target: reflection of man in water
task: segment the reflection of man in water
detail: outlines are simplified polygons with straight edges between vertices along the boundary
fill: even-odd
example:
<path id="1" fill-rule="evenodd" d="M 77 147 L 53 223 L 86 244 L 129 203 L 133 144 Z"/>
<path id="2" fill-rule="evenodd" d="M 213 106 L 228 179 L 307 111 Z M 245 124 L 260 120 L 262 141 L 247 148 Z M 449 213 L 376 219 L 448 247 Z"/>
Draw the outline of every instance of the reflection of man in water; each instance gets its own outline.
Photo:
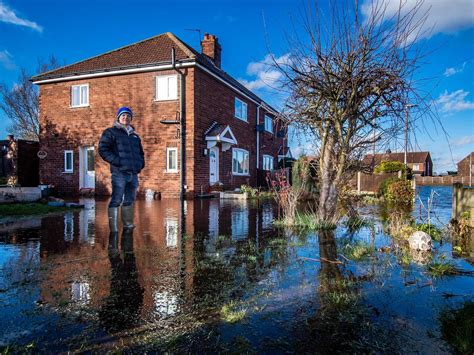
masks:
<path id="1" fill-rule="evenodd" d="M 109 258 L 111 265 L 112 273 L 111 277 L 110 292 L 108 296 L 104 301 L 102 308 L 99 312 L 99 317 L 100 321 L 109 332 L 114 332 L 133 327 L 138 324 L 140 311 L 143 304 L 143 295 L 144 291 L 138 281 L 138 275 L 135 258 L 133 250 L 133 230 L 124 230 L 122 235 L 121 246 L 121 254 L 118 247 L 118 233 L 110 233 L 109 240 Z"/>

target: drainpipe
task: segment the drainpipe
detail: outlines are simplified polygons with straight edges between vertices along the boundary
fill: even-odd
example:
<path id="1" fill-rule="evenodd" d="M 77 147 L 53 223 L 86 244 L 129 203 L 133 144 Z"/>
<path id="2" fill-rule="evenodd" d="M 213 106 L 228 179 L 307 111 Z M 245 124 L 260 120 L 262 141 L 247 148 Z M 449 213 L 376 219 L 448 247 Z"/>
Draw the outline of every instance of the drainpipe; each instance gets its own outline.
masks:
<path id="1" fill-rule="evenodd" d="M 259 169 L 259 154 L 260 144 L 259 139 L 260 135 L 257 127 L 256 128 L 256 136 L 257 134 L 256 141 L 257 147 L 256 151 L 257 155 L 256 168 Z M 257 107 L 256 124 L 258 127 L 259 123 L 259 115 L 260 109 L 262 106 L 261 102 Z"/>
<path id="2" fill-rule="evenodd" d="M 256 128 L 256 166 L 257 170 L 259 169 L 259 165 L 260 147 L 260 133 L 257 127 Z M 256 125 L 258 126 L 259 124 L 259 116 L 260 108 L 262 107 L 262 103 L 261 103 L 257 106 Z M 258 183 L 258 171 L 256 171 L 256 186 Z"/>
<path id="3" fill-rule="evenodd" d="M 182 201 L 185 197 L 186 188 L 185 181 L 185 78 L 182 72 L 176 68 L 176 59 L 175 48 L 172 48 L 171 56 L 172 60 L 172 68 L 178 73 L 179 79 L 179 92 L 180 90 L 179 102 L 180 110 L 179 108 L 180 128 L 180 198 Z"/>

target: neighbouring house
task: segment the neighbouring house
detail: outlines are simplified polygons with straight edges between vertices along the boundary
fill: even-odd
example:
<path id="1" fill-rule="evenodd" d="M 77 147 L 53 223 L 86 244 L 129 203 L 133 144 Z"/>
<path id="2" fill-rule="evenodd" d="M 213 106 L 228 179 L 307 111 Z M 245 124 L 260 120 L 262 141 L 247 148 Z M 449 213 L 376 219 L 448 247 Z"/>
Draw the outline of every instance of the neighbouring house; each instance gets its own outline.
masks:
<path id="1" fill-rule="evenodd" d="M 433 169 L 433 165 L 431 157 L 429 152 L 407 152 L 407 165 L 412 171 L 414 175 L 428 176 L 432 176 Z M 363 160 L 364 164 L 373 168 L 377 165 L 383 161 L 396 161 L 404 163 L 405 156 L 404 152 L 397 152 L 393 153 L 389 151 L 385 153 L 375 154 L 366 154 Z"/>
<path id="2" fill-rule="evenodd" d="M 33 141 L 20 139 L 15 139 L 13 135 L 9 135 L 6 140 L 0 140 L 0 185 L 6 184 L 27 187 L 34 187 L 38 186 L 39 180 L 39 159 L 37 155 L 39 147 L 39 143 L 37 141 Z"/>
<path id="3" fill-rule="evenodd" d="M 134 114 L 132 124 L 141 137 L 145 152 L 146 166 L 140 175 L 140 193 L 149 190 L 160 193 L 164 197 L 177 197 L 182 193 L 189 196 L 208 191 L 214 184 L 229 190 L 245 184 L 256 186 L 258 171 L 276 169 L 280 156 L 292 156 L 286 144 L 287 131 L 277 121 L 277 111 L 221 69 L 221 46 L 216 36 L 205 33 L 200 53 L 171 33 L 165 33 L 64 67 L 35 76 L 31 80 L 40 87 L 40 149 L 45 158 L 41 160 L 40 171 L 41 184 L 54 184 L 59 193 L 74 194 L 83 189 L 95 189 L 95 194 L 111 194 L 109 166 L 96 154 L 100 133 L 114 122 L 117 109 L 121 106 L 130 106 Z"/>
<path id="4" fill-rule="evenodd" d="M 457 170 L 458 168 L 457 175 L 460 176 L 473 176 L 474 174 L 474 152 L 469 153 L 467 156 L 457 163 Z"/>

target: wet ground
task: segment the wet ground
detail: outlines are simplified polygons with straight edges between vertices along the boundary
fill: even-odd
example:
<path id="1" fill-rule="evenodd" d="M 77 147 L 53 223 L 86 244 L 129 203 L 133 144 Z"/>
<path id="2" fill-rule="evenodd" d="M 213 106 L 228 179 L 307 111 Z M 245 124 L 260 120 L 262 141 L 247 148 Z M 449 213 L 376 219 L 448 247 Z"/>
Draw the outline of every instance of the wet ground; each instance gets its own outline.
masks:
<path id="1" fill-rule="evenodd" d="M 120 349 L 202 353 L 229 352 L 306 353 L 349 352 L 452 353 L 454 348 L 447 342 L 443 323 L 447 316 L 474 302 L 474 268 L 465 258 L 454 258 L 450 242 L 435 243 L 434 251 L 428 256 L 411 255 L 383 231 L 377 207 L 364 208 L 363 212 L 372 224 L 352 232 L 342 226 L 332 232 L 293 231 L 273 228 L 272 223 L 278 210 L 271 202 L 210 200 L 186 201 L 182 206 L 178 200 L 138 201 L 135 212 L 136 227 L 132 232 L 109 236 L 106 201 L 83 200 L 87 208 L 60 215 L 24 219 L 0 227 L 0 350 L 15 352 L 103 351 Z M 428 196 L 434 196 L 430 217 L 440 226 L 449 222 L 451 207 L 450 188 L 435 188 L 438 195 L 430 195 L 431 188 L 422 188 L 412 215 L 426 219 L 426 209 L 420 206 L 420 200 L 426 206 Z M 467 273 L 436 278 L 428 272 L 428 265 L 434 260 L 449 262 Z"/>

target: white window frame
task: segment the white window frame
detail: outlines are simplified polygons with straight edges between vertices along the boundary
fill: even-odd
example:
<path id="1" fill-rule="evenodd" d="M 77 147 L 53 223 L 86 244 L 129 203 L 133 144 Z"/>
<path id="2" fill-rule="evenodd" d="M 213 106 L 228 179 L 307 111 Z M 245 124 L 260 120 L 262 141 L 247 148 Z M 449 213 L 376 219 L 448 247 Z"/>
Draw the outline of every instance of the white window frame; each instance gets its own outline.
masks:
<path id="1" fill-rule="evenodd" d="M 166 171 L 170 173 L 177 173 L 178 171 L 178 148 L 176 147 L 168 147 L 166 150 Z M 175 158 L 176 156 L 175 161 L 176 168 L 172 169 L 170 168 L 169 163 L 169 155 L 171 151 L 176 151 Z"/>
<path id="2" fill-rule="evenodd" d="M 273 122 L 272 117 L 269 116 L 265 114 L 264 117 L 264 127 L 265 131 L 273 134 Z"/>
<path id="3" fill-rule="evenodd" d="M 73 150 L 65 150 L 64 153 L 64 172 L 67 173 L 73 173 L 74 171 L 74 154 Z M 67 163 L 67 155 L 71 154 L 71 166 L 68 170 Z"/>
<path id="4" fill-rule="evenodd" d="M 232 151 L 232 175 L 239 176 L 249 176 L 250 158 L 249 152 L 246 150 L 239 148 L 233 148 Z M 240 173 L 239 172 L 234 170 L 236 167 L 235 165 L 234 167 L 234 153 L 236 154 L 243 153 L 244 155 L 243 157 L 245 162 L 245 156 L 247 156 L 247 170 Z"/>
<path id="5" fill-rule="evenodd" d="M 71 107 L 88 107 L 89 105 L 89 84 L 81 84 L 79 85 L 72 85 L 71 88 Z M 74 104 L 74 89 L 78 87 L 79 93 L 79 104 L 75 105 Z M 83 92 L 82 88 L 85 88 L 83 87 L 87 88 L 85 98 L 82 94 Z"/>
<path id="6" fill-rule="evenodd" d="M 239 119 L 243 121 L 248 122 L 248 104 L 243 101 L 236 97 L 235 96 L 234 107 L 234 116 Z M 238 102 L 241 106 L 239 107 L 241 107 L 239 111 L 237 107 L 237 106 Z"/>
<path id="7" fill-rule="evenodd" d="M 263 170 L 271 171 L 274 170 L 274 157 L 270 155 L 264 154 L 263 157 L 263 165 L 262 163 Z"/>
<path id="8" fill-rule="evenodd" d="M 176 100 L 178 97 L 178 75 L 160 75 L 156 76 L 155 83 L 155 101 L 163 101 Z M 174 79 L 175 90 L 171 91 L 170 86 L 170 79 Z M 161 91 L 161 94 L 159 89 L 161 85 L 166 85 L 165 92 Z"/>
<path id="9" fill-rule="evenodd" d="M 412 164 L 412 170 L 415 171 L 420 171 L 420 164 L 418 163 L 414 163 L 416 164 Z"/>

